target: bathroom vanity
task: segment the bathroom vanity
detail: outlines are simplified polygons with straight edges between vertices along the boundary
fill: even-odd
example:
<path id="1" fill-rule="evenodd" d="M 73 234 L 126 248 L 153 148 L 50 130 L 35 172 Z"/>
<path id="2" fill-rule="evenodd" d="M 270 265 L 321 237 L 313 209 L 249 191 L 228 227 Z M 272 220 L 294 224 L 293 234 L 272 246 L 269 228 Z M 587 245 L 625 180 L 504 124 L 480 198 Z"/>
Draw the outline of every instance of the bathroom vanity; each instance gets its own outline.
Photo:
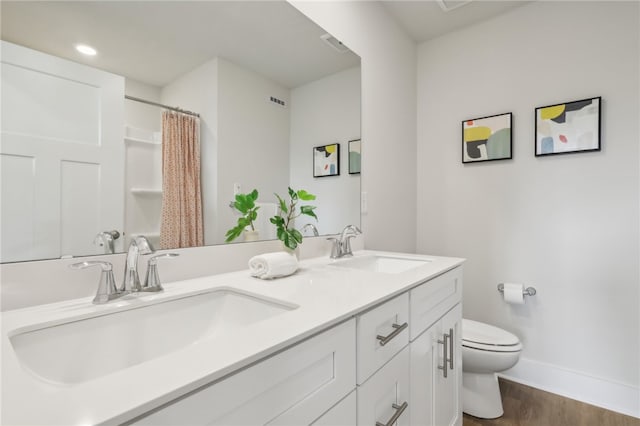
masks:
<path id="1" fill-rule="evenodd" d="M 359 251 L 354 257 L 335 261 L 324 257 L 302 261 L 297 274 L 276 280 L 259 280 L 242 271 L 164 284 L 165 292 L 124 297 L 104 305 L 92 305 L 89 297 L 2 313 L 2 424 L 131 424 L 150 425 L 201 424 L 428 425 L 461 424 L 461 357 L 460 336 L 463 259 L 367 251 Z"/>

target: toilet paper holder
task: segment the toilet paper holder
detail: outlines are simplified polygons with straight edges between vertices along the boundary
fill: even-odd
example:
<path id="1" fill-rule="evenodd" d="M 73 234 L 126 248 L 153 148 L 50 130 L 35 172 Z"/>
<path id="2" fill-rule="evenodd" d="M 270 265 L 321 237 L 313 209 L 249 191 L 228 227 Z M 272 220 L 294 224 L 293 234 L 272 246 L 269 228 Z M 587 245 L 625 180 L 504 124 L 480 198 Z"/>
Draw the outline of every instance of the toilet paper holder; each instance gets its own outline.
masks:
<path id="1" fill-rule="evenodd" d="M 537 292 L 535 288 L 531 287 L 527 287 L 527 288 L 523 290 L 523 295 L 526 296 L 532 296 L 536 295 Z M 497 287 L 498 291 L 502 293 L 504 292 L 504 285 L 503 283 L 499 283 Z"/>

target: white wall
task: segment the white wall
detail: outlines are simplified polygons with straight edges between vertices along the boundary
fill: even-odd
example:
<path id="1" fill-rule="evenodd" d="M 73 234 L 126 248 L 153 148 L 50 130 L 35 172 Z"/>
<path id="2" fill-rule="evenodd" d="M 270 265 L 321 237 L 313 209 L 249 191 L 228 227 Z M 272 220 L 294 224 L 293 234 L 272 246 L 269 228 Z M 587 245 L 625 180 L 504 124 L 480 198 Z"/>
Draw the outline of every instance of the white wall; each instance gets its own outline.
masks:
<path id="1" fill-rule="evenodd" d="M 289 144 L 290 108 L 284 108 L 267 100 L 272 96 L 289 103 L 290 91 L 265 77 L 223 59 L 218 58 L 218 155 L 222 160 L 218 165 L 218 229 L 214 242 L 219 244 L 225 240 L 225 232 L 236 225 L 238 216 L 228 205 L 234 198 L 233 183 L 240 183 L 242 193 L 247 193 L 256 188 L 259 192 L 259 202 L 276 204 L 274 193 L 285 195 L 289 184 Z M 257 212 L 263 220 L 276 212 L 263 208 Z M 262 229 L 262 237 L 265 237 L 266 229 Z M 273 226 L 267 221 L 269 228 Z"/>
<path id="2" fill-rule="evenodd" d="M 130 100 L 125 100 L 124 104 L 125 124 L 150 131 L 155 132 L 161 131 L 161 109 L 155 106 L 150 105 Z M 161 102 L 161 88 L 127 78 L 125 78 L 125 94 L 131 96 L 154 102 Z"/>
<path id="3" fill-rule="evenodd" d="M 504 327 L 518 335 L 524 344 L 523 360 L 508 375 L 542 388 L 640 416 L 638 387 L 640 383 L 639 234 L 639 12 L 638 2 L 534 2 L 492 20 L 422 44 L 418 51 L 418 252 L 467 257 L 465 268 L 464 316 Z M 602 95 L 602 152 L 534 158 L 534 107 Z M 461 165 L 461 120 L 513 111 L 514 160 Z M 522 282 L 539 290 L 524 306 L 506 305 L 495 288 L 499 282 Z"/>
<path id="4" fill-rule="evenodd" d="M 116 245 L 116 252 L 120 252 L 126 249 L 133 236 L 143 234 L 157 247 L 159 247 L 160 216 L 162 201 L 161 194 L 151 195 L 142 195 L 132 192 L 131 188 L 162 189 L 162 151 L 161 144 L 137 143 L 125 142 L 125 165 L 125 223 L 124 227 L 125 235 L 118 240 L 121 245 Z M 125 135 L 144 140 L 153 141 L 156 134 L 161 134 L 161 108 L 132 100 L 124 100 Z M 125 79 L 125 94 L 131 96 L 154 102 L 161 102 L 161 88 L 129 79 Z"/>
<path id="5" fill-rule="evenodd" d="M 360 75 L 361 69 L 357 67 L 334 74 L 292 90 L 290 107 L 291 111 L 290 152 L 290 180 L 293 189 L 304 189 L 316 196 L 315 207 L 319 221 L 307 216 L 302 216 L 296 220 L 296 226 L 299 230 L 306 223 L 313 223 L 321 234 L 336 232 L 351 223 L 360 226 L 360 174 L 349 175 L 348 140 L 360 139 L 361 84 Z M 313 147 L 340 142 L 340 176 L 313 178 Z"/>
<path id="6" fill-rule="evenodd" d="M 366 235 L 366 248 L 411 252 L 415 251 L 416 195 L 416 56 L 415 45 L 379 4 L 371 2 L 331 2 L 290 0 L 291 4 L 346 45 L 361 57 L 362 77 L 362 187 L 368 198 L 367 208 L 362 217 L 362 227 Z"/>
<path id="7" fill-rule="evenodd" d="M 217 58 L 203 64 L 177 79 L 162 89 L 162 103 L 199 113 L 200 117 L 201 169 L 201 183 L 204 233 L 205 246 L 216 242 L 218 209 L 216 201 L 218 196 L 218 175 L 217 170 L 219 163 L 217 131 L 218 127 L 218 87 L 217 83 L 218 75 L 218 59 Z"/>

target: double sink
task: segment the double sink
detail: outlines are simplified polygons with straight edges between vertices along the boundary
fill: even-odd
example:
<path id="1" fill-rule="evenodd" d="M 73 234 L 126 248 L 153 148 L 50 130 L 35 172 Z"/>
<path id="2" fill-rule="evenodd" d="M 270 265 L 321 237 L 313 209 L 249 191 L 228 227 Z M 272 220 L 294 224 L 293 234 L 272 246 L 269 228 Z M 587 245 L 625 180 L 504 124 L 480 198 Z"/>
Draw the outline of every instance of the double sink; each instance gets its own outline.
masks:
<path id="1" fill-rule="evenodd" d="M 172 353 L 204 341 L 213 341 L 222 346 L 235 334 L 250 331 L 252 326 L 298 308 L 295 304 L 228 287 L 218 287 L 212 290 L 158 298 L 142 302 L 134 300 L 130 303 L 114 304 L 114 309 L 98 310 L 91 314 L 62 316 L 59 320 L 46 321 L 7 331 L 10 343 L 20 364 L 40 380 L 55 385 L 76 385 L 129 368 Z M 429 259 L 398 256 L 366 254 L 329 263 L 329 267 L 390 274 L 399 274 L 429 264 Z"/>

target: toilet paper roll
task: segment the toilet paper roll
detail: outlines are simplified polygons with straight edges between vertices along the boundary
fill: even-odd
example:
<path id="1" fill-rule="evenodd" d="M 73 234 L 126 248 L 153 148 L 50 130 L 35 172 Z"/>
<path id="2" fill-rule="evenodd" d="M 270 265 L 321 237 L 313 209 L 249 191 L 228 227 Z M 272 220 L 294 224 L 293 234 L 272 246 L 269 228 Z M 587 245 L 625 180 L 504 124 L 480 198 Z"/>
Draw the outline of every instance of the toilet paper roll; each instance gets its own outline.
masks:
<path id="1" fill-rule="evenodd" d="M 524 304 L 524 285 L 516 283 L 504 283 L 504 299 L 507 303 L 514 304 Z"/>

